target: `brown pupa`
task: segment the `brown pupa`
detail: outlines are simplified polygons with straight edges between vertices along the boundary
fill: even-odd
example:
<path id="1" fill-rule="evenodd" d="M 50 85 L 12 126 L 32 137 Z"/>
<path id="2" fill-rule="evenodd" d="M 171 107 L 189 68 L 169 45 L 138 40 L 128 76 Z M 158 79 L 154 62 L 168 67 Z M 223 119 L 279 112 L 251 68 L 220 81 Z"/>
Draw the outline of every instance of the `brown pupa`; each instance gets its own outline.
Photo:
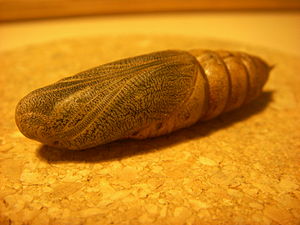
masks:
<path id="1" fill-rule="evenodd" d="M 23 98 L 17 105 L 15 117 L 17 126 L 26 137 L 37 140 L 51 146 L 75 150 L 84 149 L 121 139 L 129 138 L 142 139 L 166 134 L 179 129 L 190 126 L 200 120 L 207 120 L 215 117 L 224 112 L 235 109 L 257 97 L 261 93 L 262 89 L 268 78 L 270 67 L 260 58 L 239 52 L 200 50 L 183 51 L 167 50 L 124 59 L 102 65 L 63 79 L 53 84 L 33 91 Z"/>

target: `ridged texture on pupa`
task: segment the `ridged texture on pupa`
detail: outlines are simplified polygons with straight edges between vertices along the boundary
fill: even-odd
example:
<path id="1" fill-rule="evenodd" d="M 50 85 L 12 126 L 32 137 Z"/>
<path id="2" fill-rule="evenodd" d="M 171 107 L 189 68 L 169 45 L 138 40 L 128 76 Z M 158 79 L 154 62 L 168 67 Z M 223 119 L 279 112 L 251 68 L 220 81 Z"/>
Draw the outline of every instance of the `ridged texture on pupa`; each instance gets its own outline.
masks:
<path id="1" fill-rule="evenodd" d="M 16 123 L 22 133 L 26 136 L 52 146 L 76 150 L 88 148 L 120 139 L 129 138 L 144 138 L 162 135 L 191 125 L 198 121 L 213 118 L 223 112 L 237 108 L 253 99 L 259 95 L 268 76 L 269 66 L 259 58 L 242 53 L 231 53 L 223 51 L 216 52 L 203 50 L 181 51 L 169 51 L 153 52 L 152 53 L 108 63 L 63 79 L 51 85 L 36 90 L 30 93 L 19 102 L 16 109 Z"/>

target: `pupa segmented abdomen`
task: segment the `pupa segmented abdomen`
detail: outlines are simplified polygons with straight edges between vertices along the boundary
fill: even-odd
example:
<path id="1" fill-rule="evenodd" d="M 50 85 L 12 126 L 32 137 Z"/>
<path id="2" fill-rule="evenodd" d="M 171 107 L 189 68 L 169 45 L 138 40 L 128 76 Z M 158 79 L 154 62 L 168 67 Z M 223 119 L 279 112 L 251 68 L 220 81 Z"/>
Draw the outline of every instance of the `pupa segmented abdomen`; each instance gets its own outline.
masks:
<path id="1" fill-rule="evenodd" d="M 102 65 L 63 79 L 51 85 L 36 90 L 30 93 L 19 102 L 16 109 L 16 123 L 22 133 L 26 136 L 52 146 L 76 150 L 88 148 L 120 139 L 129 138 L 144 138 L 162 135 L 191 125 L 200 120 L 206 120 L 217 116 L 223 112 L 232 110 L 252 100 L 259 95 L 268 77 L 270 67 L 261 59 L 244 53 L 234 52 L 201 50 L 181 51 L 167 50 L 129 58 Z"/>

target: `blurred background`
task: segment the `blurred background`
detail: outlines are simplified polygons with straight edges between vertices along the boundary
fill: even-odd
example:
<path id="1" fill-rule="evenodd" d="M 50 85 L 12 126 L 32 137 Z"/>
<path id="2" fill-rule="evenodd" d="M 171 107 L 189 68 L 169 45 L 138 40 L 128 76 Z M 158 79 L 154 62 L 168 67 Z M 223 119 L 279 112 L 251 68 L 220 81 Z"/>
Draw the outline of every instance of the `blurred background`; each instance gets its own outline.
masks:
<path id="1" fill-rule="evenodd" d="M 0 17 L 1 21 L 7 21 L 27 19 L 53 18 L 58 17 L 96 15 L 127 13 L 167 12 L 182 11 L 200 11 L 229 10 L 291 10 L 300 9 L 300 0 L 253 0 L 249 1 L 237 0 L 160 0 L 1 0 L 0 3 L 1 10 Z"/>
<path id="2" fill-rule="evenodd" d="M 182 35 L 222 39 L 249 43 L 291 52 L 295 54 L 299 53 L 300 28 L 299 24 L 300 18 L 300 0 L 253 0 L 249 1 L 237 0 L 147 0 L 0 0 L 0 50 L 5 50 L 25 45 L 65 38 L 99 35 L 149 34 L 154 35 Z"/>

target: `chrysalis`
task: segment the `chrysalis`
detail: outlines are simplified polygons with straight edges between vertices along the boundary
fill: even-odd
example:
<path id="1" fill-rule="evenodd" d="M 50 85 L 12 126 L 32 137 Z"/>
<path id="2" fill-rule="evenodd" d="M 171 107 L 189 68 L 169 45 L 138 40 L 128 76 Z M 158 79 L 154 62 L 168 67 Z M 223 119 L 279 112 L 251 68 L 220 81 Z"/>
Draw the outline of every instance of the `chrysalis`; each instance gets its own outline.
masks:
<path id="1" fill-rule="evenodd" d="M 32 91 L 19 102 L 16 108 L 16 123 L 20 130 L 26 137 L 37 140 L 47 145 L 76 150 L 88 148 L 120 139 L 131 138 L 142 139 L 166 134 L 191 125 L 200 120 L 205 120 L 213 118 L 224 112 L 235 109 L 257 97 L 261 93 L 262 89 L 268 78 L 270 67 L 260 58 L 239 52 L 199 50 L 184 51 L 168 50 L 143 55 L 120 60 L 99 66 L 66 78 L 48 86 Z"/>

